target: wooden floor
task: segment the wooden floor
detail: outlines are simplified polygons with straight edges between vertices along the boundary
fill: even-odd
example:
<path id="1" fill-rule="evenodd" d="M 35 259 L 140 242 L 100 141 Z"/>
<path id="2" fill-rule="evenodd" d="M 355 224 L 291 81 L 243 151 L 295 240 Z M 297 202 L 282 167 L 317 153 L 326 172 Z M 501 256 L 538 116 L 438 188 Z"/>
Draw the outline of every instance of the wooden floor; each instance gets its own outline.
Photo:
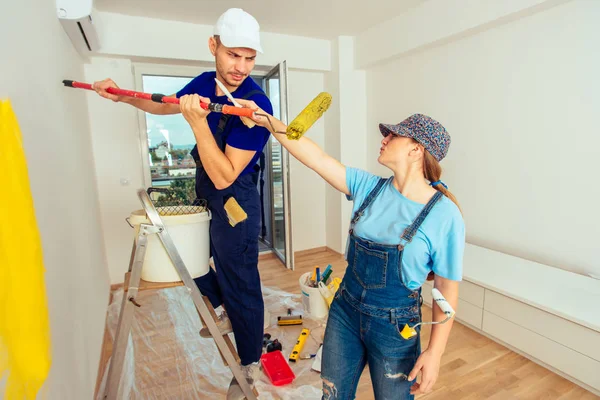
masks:
<path id="1" fill-rule="evenodd" d="M 439 378 L 432 392 L 419 398 L 431 400 L 448 400 L 459 399 L 464 400 L 487 399 L 495 400 L 528 399 L 590 400 L 599 398 L 565 379 L 466 327 L 457 322 L 454 326 L 442 363 Z M 346 266 L 343 257 L 336 253 L 322 249 L 314 252 L 304 252 L 296 256 L 296 271 L 290 271 L 283 268 L 281 263 L 272 256 L 261 256 L 259 267 L 262 281 L 265 286 L 274 287 L 293 293 L 299 293 L 298 280 L 301 274 L 310 270 L 316 265 L 323 267 L 329 264 L 333 266 L 334 276 L 342 277 Z M 357 399 L 362 400 L 374 399 L 369 375 L 366 369 L 359 383 Z M 109 339 L 105 338 L 99 371 L 104 371 L 112 347 Z M 422 332 L 423 348 L 427 347 L 430 331 L 430 327 L 425 327 Z M 423 317 L 426 321 L 431 315 L 430 308 L 423 306 Z"/>

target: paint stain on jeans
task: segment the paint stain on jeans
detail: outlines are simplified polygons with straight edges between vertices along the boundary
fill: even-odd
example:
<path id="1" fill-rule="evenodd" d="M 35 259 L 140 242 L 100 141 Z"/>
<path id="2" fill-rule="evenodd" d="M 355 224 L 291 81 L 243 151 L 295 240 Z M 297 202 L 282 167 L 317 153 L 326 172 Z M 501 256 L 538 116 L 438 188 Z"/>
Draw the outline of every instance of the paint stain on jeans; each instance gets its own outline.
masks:
<path id="1" fill-rule="evenodd" d="M 337 389 L 333 383 L 328 380 L 324 378 L 323 379 L 323 399 L 326 400 L 332 400 L 337 399 Z"/>
<path id="2" fill-rule="evenodd" d="M 395 373 L 392 372 L 389 363 L 386 361 L 384 365 L 386 372 L 384 376 L 389 379 L 395 379 L 408 380 L 408 376 L 406 374 L 401 372 Z"/>

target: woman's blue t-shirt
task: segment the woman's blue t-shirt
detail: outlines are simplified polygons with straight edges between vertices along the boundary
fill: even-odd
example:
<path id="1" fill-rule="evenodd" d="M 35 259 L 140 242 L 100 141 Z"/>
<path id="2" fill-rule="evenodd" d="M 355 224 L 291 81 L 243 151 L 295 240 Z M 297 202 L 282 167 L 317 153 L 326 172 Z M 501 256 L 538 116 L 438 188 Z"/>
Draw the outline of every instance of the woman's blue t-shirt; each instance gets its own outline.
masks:
<path id="1" fill-rule="evenodd" d="M 441 277 L 457 281 L 462 280 L 462 268 L 465 243 L 465 226 L 460 210 L 451 200 L 444 196 L 433 208 L 410 243 L 406 245 L 402 257 L 402 266 L 405 274 L 406 284 L 409 289 L 415 290 L 421 287 L 430 271 Z M 394 245 L 400 243 L 400 238 L 406 227 L 412 223 L 425 205 L 413 201 L 403 196 L 392 184 L 392 179 L 388 179 L 378 195 L 364 212 L 354 228 L 354 233 L 361 238 L 381 244 Z M 363 170 L 347 167 L 346 172 L 346 181 L 350 193 L 349 200 L 353 200 L 353 215 L 381 178 Z"/>

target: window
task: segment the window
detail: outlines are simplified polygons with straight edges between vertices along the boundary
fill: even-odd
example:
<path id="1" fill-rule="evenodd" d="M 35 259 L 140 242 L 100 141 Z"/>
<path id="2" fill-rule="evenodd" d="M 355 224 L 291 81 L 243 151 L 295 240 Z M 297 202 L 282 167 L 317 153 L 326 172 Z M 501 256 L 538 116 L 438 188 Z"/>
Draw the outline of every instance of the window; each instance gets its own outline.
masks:
<path id="1" fill-rule="evenodd" d="M 169 115 L 156 115 L 144 113 L 145 117 L 148 157 L 152 186 L 170 186 L 173 181 L 182 180 L 193 180 L 195 173 L 195 163 L 190 153 L 195 144 L 195 139 L 190 127 L 181 114 Z M 185 86 L 193 78 L 189 77 L 159 76 L 155 75 L 142 75 L 142 86 L 144 92 L 170 95 L 175 93 Z"/>

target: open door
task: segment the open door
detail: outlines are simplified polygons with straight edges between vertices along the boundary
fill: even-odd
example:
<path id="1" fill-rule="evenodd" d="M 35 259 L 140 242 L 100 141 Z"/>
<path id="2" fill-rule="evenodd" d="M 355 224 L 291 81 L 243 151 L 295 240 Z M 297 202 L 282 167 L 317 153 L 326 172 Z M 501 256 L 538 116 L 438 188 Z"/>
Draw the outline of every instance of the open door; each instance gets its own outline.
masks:
<path id="1" fill-rule="evenodd" d="M 288 269 L 294 269 L 294 260 L 292 244 L 292 233 L 289 161 L 289 154 L 272 135 L 266 147 L 266 156 L 268 168 L 269 188 L 270 197 L 271 244 L 272 250 L 281 260 Z M 264 78 L 265 90 L 273 106 L 273 116 L 288 124 L 287 77 L 287 66 L 285 60 L 272 69 Z"/>

